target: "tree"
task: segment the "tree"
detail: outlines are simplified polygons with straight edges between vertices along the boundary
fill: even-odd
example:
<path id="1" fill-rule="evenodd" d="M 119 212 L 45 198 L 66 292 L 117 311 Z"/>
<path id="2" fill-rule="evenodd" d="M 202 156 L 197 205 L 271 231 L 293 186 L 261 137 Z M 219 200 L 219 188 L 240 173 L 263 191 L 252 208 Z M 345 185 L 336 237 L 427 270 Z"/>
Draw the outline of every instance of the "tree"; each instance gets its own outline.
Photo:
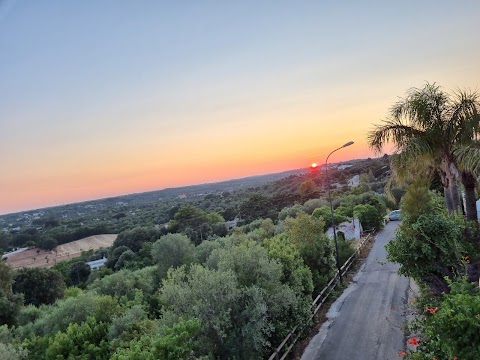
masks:
<path id="1" fill-rule="evenodd" d="M 125 250 L 120 256 L 114 266 L 115 270 L 118 270 L 125 267 L 130 262 L 135 260 L 136 256 L 136 254 L 131 250 Z"/>
<path id="2" fill-rule="evenodd" d="M 324 221 L 325 225 L 324 230 L 327 230 L 331 225 L 331 210 L 330 208 L 326 206 L 322 206 L 322 207 L 315 209 L 312 214 L 312 217 L 316 218 L 320 218 L 321 217 Z M 334 221 L 335 225 L 337 225 L 343 222 L 348 220 L 348 218 L 347 217 L 342 215 L 337 212 L 334 212 Z"/>
<path id="3" fill-rule="evenodd" d="M 124 245 L 121 245 L 121 246 L 114 248 L 107 260 L 105 264 L 106 267 L 113 269 L 115 265 L 119 259 L 122 254 L 127 251 L 131 251 L 131 249 Z"/>
<path id="4" fill-rule="evenodd" d="M 157 240 L 161 236 L 161 232 L 152 227 L 136 227 L 132 229 L 120 232 L 118 236 L 112 245 L 112 251 L 119 247 L 124 246 L 128 247 L 132 251 L 136 253 L 141 249 L 144 242 L 153 242 Z"/>
<path id="5" fill-rule="evenodd" d="M 15 271 L 15 281 L 12 288 L 14 293 L 23 293 L 25 302 L 27 304 L 32 304 L 38 306 L 42 304 L 53 304 L 58 298 L 62 298 L 65 290 L 65 285 L 62 274 L 55 270 L 46 268 L 23 268 Z"/>
<path id="6" fill-rule="evenodd" d="M 58 245 L 57 240 L 49 236 L 43 236 L 38 243 L 38 247 L 45 250 L 52 250 Z"/>
<path id="7" fill-rule="evenodd" d="M 278 219 L 280 220 L 284 220 L 288 217 L 294 217 L 300 212 L 304 211 L 304 207 L 302 205 L 298 204 L 297 204 L 290 207 L 286 207 L 281 210 L 278 215 Z M 311 213 L 313 210 L 309 212 Z"/>
<path id="8" fill-rule="evenodd" d="M 8 344 L 0 343 L 0 353 L 4 359 L 13 360 L 28 360 L 28 352 L 23 349 L 19 348 L 17 348 L 13 345 L 12 344 Z"/>
<path id="9" fill-rule="evenodd" d="M 89 266 L 83 261 L 78 261 L 76 262 L 75 262 L 71 265 L 69 270 L 68 275 L 74 285 L 76 285 L 84 283 L 88 278 L 90 274 L 91 270 Z"/>
<path id="10" fill-rule="evenodd" d="M 294 288 L 282 282 L 284 274 L 281 262 L 269 256 L 267 249 L 255 241 L 245 240 L 238 243 L 229 242 L 223 247 L 214 249 L 206 262 L 208 270 L 194 264 L 188 273 L 181 268 L 171 271 L 161 290 L 161 302 L 167 305 L 164 319 L 168 317 L 198 318 L 202 325 L 202 333 L 206 334 L 205 343 L 209 344 L 207 348 L 218 358 L 256 359 L 263 355 L 269 343 L 276 342 L 289 331 L 292 323 L 304 322 L 309 316 L 309 301 L 304 301 L 305 295 L 301 286 Z"/>
<path id="11" fill-rule="evenodd" d="M 225 219 L 219 213 L 215 212 L 211 212 L 207 214 L 207 217 L 209 225 L 213 225 L 218 223 L 225 222 Z"/>
<path id="12" fill-rule="evenodd" d="M 172 222 L 171 220 L 169 224 L 169 228 L 176 229 L 181 232 L 188 228 L 199 228 L 202 224 L 209 223 L 208 213 L 203 210 L 198 208 L 191 204 L 186 204 L 181 207 L 178 210 L 175 214 Z"/>
<path id="13" fill-rule="evenodd" d="M 316 184 L 313 180 L 309 179 L 301 183 L 298 190 L 301 197 L 305 200 L 315 197 L 318 195 L 318 188 Z"/>
<path id="14" fill-rule="evenodd" d="M 43 337 L 49 335 L 53 335 L 58 332 L 65 332 L 72 323 L 79 324 L 86 321 L 90 316 L 96 319 L 96 321 L 104 323 L 110 323 L 113 318 L 120 315 L 123 311 L 121 306 L 116 298 L 109 296 L 104 296 L 98 295 L 93 292 L 84 291 L 77 296 L 59 300 L 54 304 L 47 307 L 41 312 L 39 317 L 32 323 L 17 327 L 16 334 L 20 340 L 32 338 L 36 336 Z"/>
<path id="15" fill-rule="evenodd" d="M 216 212 L 209 213 L 190 204 L 185 204 L 175 214 L 173 219 L 168 224 L 169 231 L 181 232 L 189 237 L 195 244 L 199 244 L 213 234 L 214 232 L 213 226 L 224 222 L 224 218 Z M 216 230 L 222 232 L 223 230 L 216 226 L 215 227 Z"/>
<path id="16" fill-rule="evenodd" d="M 369 204 L 364 205 L 360 204 L 355 206 L 353 212 L 355 217 L 359 219 L 361 224 L 363 228 L 367 230 L 375 228 L 378 229 L 382 226 L 383 218 L 377 209 L 373 206 Z"/>
<path id="17" fill-rule="evenodd" d="M 0 251 L 4 251 L 3 252 L 8 250 L 10 245 L 10 235 L 2 231 L 0 233 Z"/>
<path id="18" fill-rule="evenodd" d="M 11 241 L 12 245 L 16 247 L 21 247 L 25 245 L 28 241 L 32 241 L 33 240 L 33 236 L 29 234 L 25 233 L 19 233 L 14 235 Z"/>
<path id="19" fill-rule="evenodd" d="M 124 269 L 104 277 L 100 279 L 96 279 L 93 283 L 88 286 L 88 289 L 94 291 L 100 295 L 104 295 L 115 296 L 119 298 L 125 297 L 128 300 L 134 300 L 137 290 L 141 290 L 142 293 L 146 294 L 150 294 L 154 292 L 153 275 L 154 277 L 155 267 L 151 266 L 136 271 L 132 271 Z"/>
<path id="20" fill-rule="evenodd" d="M 188 237 L 182 234 L 168 234 L 163 236 L 156 242 L 152 245 L 152 256 L 158 267 L 158 274 L 160 279 L 164 278 L 167 274 L 168 269 L 172 267 L 178 267 L 182 265 L 190 263 L 193 259 L 194 246 Z"/>
<path id="21" fill-rule="evenodd" d="M 252 195 L 246 200 L 240 204 L 240 212 L 242 219 L 248 222 L 260 218 L 265 217 L 268 215 L 271 205 L 271 199 L 263 194 L 259 193 L 256 193 Z"/>
<path id="22" fill-rule="evenodd" d="M 194 257 L 195 261 L 201 264 L 205 264 L 207 260 L 213 251 L 214 250 L 223 246 L 223 245 L 218 239 L 216 240 L 207 240 L 196 246 L 194 252 Z"/>
<path id="23" fill-rule="evenodd" d="M 469 146 L 479 133 L 480 128 L 478 111 L 479 105 L 478 94 L 460 91 L 452 97 L 441 90 L 439 86 L 427 83 L 422 89 L 413 88 L 408 93 L 406 98 L 402 99 L 393 106 L 390 111 L 390 118 L 381 125 L 377 125 L 374 130 L 369 133 L 369 144 L 375 151 L 380 151 L 387 142 L 392 141 L 399 156 L 397 164 L 412 164 L 414 159 L 418 165 L 419 159 L 427 159 L 426 163 L 432 164 L 439 174 L 443 185 L 446 204 L 449 212 L 457 210 L 460 204 L 456 181 L 459 176 L 459 170 L 462 166 L 461 159 L 457 155 L 456 150 Z M 476 199 L 472 197 L 473 193 L 467 190 L 465 199 L 467 204 L 467 219 L 475 220 L 477 215 L 473 213 L 473 204 Z M 467 180 L 464 184 L 466 190 L 471 188 L 471 184 Z"/>
<path id="24" fill-rule="evenodd" d="M 157 326 L 156 322 L 148 319 L 147 314 L 140 305 L 135 305 L 126 311 L 122 316 L 114 318 L 108 330 L 108 338 L 111 349 L 126 348 L 130 347 L 130 343 L 144 335 L 151 334 L 157 332 Z"/>
<path id="25" fill-rule="evenodd" d="M 199 319 L 202 326 L 200 342 L 205 352 L 220 358 L 228 358 L 230 351 L 225 342 L 235 324 L 231 316 L 233 308 L 238 306 L 241 296 L 241 291 L 238 286 L 235 275 L 230 272 L 223 272 L 203 268 L 199 265 L 193 265 L 188 273 L 184 266 L 170 271 L 160 291 L 159 297 L 161 302 L 164 306 L 162 310 L 162 319 L 167 326 L 175 324 L 181 318 L 188 320 L 193 319 Z"/>
<path id="26" fill-rule="evenodd" d="M 283 273 L 282 282 L 287 284 L 298 294 L 302 294 L 302 297 L 310 304 L 313 291 L 313 282 L 311 270 L 305 265 L 299 250 L 289 240 L 283 233 L 274 237 L 264 240 L 265 247 L 267 248 L 269 256 L 279 261 L 282 265 L 282 269 Z"/>
<path id="27" fill-rule="evenodd" d="M 70 324 L 65 332 L 59 332 L 54 335 L 49 344 L 45 352 L 45 359 L 63 359 L 72 358 L 105 360 L 109 359 L 109 349 L 106 335 L 107 335 L 108 324 L 98 321 L 93 317 L 88 317 L 85 322 L 78 324 L 74 323 Z"/>
<path id="28" fill-rule="evenodd" d="M 23 303 L 23 296 L 20 294 L 14 294 L 12 290 L 13 278 L 12 270 L 4 261 L 0 261 L 0 325 L 6 324 L 10 326 L 15 324 L 16 318 L 19 311 Z"/>
<path id="29" fill-rule="evenodd" d="M 307 214 L 311 215 L 315 209 L 324 206 L 328 205 L 328 204 L 327 200 L 323 199 L 309 199 L 302 205 L 304 206 L 295 205 L 291 208 L 296 208 L 296 206 L 298 206 L 304 210 Z M 293 217 L 295 216 L 290 216 Z"/>
<path id="30" fill-rule="evenodd" d="M 299 213 L 295 219 L 289 218 L 285 219 L 285 233 L 287 237 L 298 249 L 305 263 L 312 272 L 315 290 L 319 291 L 323 288 L 334 273 L 335 258 L 332 244 L 324 232 L 325 221 L 321 218 L 315 218 L 304 213 Z"/>
<path id="31" fill-rule="evenodd" d="M 171 360 L 192 360 L 197 358 L 194 353 L 198 346 L 198 336 L 201 328 L 200 323 L 197 319 L 192 319 L 188 320 L 181 320 L 170 327 L 164 326 L 160 334 L 143 336 L 136 341 L 131 341 L 128 347 L 122 349 L 118 349 L 110 360 L 154 360 L 158 359 Z"/>

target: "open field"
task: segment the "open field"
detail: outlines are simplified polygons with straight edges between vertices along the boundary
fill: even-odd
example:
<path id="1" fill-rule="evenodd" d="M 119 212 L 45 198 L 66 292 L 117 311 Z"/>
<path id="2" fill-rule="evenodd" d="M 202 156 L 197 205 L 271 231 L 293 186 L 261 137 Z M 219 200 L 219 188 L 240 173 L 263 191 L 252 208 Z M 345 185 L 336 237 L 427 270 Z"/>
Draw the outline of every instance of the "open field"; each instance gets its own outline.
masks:
<path id="1" fill-rule="evenodd" d="M 57 246 L 57 248 L 51 251 L 47 251 L 36 248 L 30 249 L 8 257 L 6 261 L 14 268 L 29 267 L 50 267 L 59 262 L 71 259 L 81 255 L 82 251 L 93 250 L 101 248 L 110 247 L 113 243 L 117 236 L 116 234 L 103 234 L 99 235 L 95 235 L 61 245 Z"/>

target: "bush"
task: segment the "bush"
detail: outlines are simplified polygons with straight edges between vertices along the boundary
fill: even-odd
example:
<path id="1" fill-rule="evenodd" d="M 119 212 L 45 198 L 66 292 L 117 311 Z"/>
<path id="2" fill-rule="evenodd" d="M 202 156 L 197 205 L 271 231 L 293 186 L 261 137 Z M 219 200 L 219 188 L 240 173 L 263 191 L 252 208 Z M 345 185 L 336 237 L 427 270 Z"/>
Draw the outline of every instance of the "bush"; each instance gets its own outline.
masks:
<path id="1" fill-rule="evenodd" d="M 340 231 L 338 232 L 337 233 L 337 237 L 338 251 L 341 264 L 345 263 L 347 259 L 351 256 L 352 256 L 355 251 L 352 241 L 348 240 L 346 240 L 344 234 Z"/>
<path id="2" fill-rule="evenodd" d="M 448 290 L 448 286 L 444 279 L 446 277 L 452 279 L 462 271 L 460 264 L 461 259 L 468 254 L 470 246 L 464 239 L 462 235 L 463 225 L 462 220 L 448 216 L 436 214 L 420 215 L 417 221 L 413 224 L 403 223 L 398 229 L 395 239 L 389 242 L 386 246 L 388 252 L 387 259 L 400 264 L 399 273 L 426 283 L 438 294 Z"/>
<path id="3" fill-rule="evenodd" d="M 375 206 L 368 204 L 363 205 L 355 205 L 353 212 L 354 216 L 359 219 L 362 226 L 365 230 L 376 228 L 377 229 L 381 228 L 383 223 L 383 218 L 381 214 Z"/>
<path id="4" fill-rule="evenodd" d="M 316 209 L 315 209 L 312 214 L 313 217 L 316 218 L 322 217 L 325 225 L 324 228 L 325 232 L 331 225 L 331 211 L 330 207 L 324 206 L 321 207 Z M 334 212 L 334 221 L 335 225 L 338 225 L 343 222 L 348 220 L 348 218 L 347 217 L 342 215 L 337 212 Z"/>
<path id="5" fill-rule="evenodd" d="M 465 360 L 477 360 L 480 353 L 480 295 L 479 288 L 470 284 L 461 281 L 457 281 L 451 284 L 452 292 L 444 297 L 442 301 L 435 307 L 431 307 L 431 311 L 427 312 L 420 324 L 423 329 L 420 345 L 417 350 L 419 352 L 413 355 L 413 359 L 431 359 L 435 357 L 439 359 L 453 359 L 454 357 Z"/>

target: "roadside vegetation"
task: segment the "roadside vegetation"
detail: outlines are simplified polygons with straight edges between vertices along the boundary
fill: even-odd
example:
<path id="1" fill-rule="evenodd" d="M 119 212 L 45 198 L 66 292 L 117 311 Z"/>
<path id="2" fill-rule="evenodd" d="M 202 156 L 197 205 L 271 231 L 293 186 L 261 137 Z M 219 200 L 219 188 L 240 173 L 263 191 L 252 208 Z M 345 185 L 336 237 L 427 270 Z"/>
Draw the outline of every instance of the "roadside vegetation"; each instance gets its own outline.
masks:
<path id="1" fill-rule="evenodd" d="M 475 204 L 477 197 L 480 158 L 478 138 L 480 129 L 479 104 L 478 94 L 466 91 L 458 91 L 451 96 L 435 84 L 426 84 L 423 88 L 410 90 L 405 97 L 392 107 L 388 119 L 376 127 L 370 134 L 369 141 L 372 148 L 379 150 L 390 140 L 395 144 L 397 153 L 391 157 L 393 175 L 390 184 L 404 184 L 408 188 L 401 202 L 402 222 L 397 231 L 396 238 L 387 245 L 388 259 L 400 264 L 400 273 L 413 278 L 422 289 L 417 304 L 419 317 L 410 327 L 411 335 L 407 342 L 407 351 L 399 350 L 399 356 L 410 359 L 446 359 L 471 360 L 478 359 L 480 352 L 480 290 L 479 286 L 480 264 L 480 233 Z"/>
<path id="2" fill-rule="evenodd" d="M 325 233 L 330 220 L 325 193 L 324 173 L 318 170 L 276 181 L 261 187 L 205 196 L 201 199 L 166 205 L 151 205 L 150 210 L 159 209 L 155 225 L 147 215 L 144 221 L 128 225 L 124 222 L 129 215 L 104 222 L 101 226 L 118 225 L 119 234 L 111 248 L 87 252 L 78 258 L 59 263 L 50 269 L 30 269 L 12 270 L 4 262 L 0 262 L 0 350 L 10 359 L 58 359 L 62 358 L 103 359 L 262 359 L 283 339 L 293 326 L 310 322 L 312 298 L 324 287 L 336 270 L 333 244 Z M 381 194 L 388 177 L 388 157 L 355 162 L 349 169 L 333 170 L 335 222 L 339 223 L 355 215 L 365 222 L 365 228 L 382 226 L 382 215 L 399 205 Z M 353 252 L 352 242 L 339 236 L 340 258 L 346 260 Z M 108 262 L 99 270 L 91 271 L 85 261 L 106 257 Z M 69 227 L 64 221 L 58 221 L 58 225 L 36 230 L 44 236 L 59 227 L 68 233 Z M 347 187 L 347 179 L 360 174 L 360 184 L 355 187 Z M 225 220 L 239 219 L 236 227 L 227 230 Z M 14 238 L 20 246 L 17 233 L 3 235 L 9 244 Z M 92 223 L 82 217 L 83 227 Z"/>

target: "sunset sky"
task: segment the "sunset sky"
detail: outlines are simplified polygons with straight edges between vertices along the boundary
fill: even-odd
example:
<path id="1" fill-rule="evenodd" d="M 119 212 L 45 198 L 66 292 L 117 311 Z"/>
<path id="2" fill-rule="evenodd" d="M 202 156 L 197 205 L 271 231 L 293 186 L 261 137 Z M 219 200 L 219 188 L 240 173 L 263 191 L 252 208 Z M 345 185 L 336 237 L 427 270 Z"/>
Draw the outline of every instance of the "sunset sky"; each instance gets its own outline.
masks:
<path id="1" fill-rule="evenodd" d="M 366 144 L 366 133 L 385 116 L 389 107 L 411 87 L 421 87 L 426 81 L 439 83 L 447 91 L 459 88 L 479 89 L 480 82 L 480 0 L 355 1 L 98 1 L 0 0 L 0 214 L 84 200 L 191 184 L 203 183 L 306 167 L 312 162 L 324 162 L 328 152 L 350 140 L 356 143 L 332 156 L 331 162 L 373 156 Z"/>

